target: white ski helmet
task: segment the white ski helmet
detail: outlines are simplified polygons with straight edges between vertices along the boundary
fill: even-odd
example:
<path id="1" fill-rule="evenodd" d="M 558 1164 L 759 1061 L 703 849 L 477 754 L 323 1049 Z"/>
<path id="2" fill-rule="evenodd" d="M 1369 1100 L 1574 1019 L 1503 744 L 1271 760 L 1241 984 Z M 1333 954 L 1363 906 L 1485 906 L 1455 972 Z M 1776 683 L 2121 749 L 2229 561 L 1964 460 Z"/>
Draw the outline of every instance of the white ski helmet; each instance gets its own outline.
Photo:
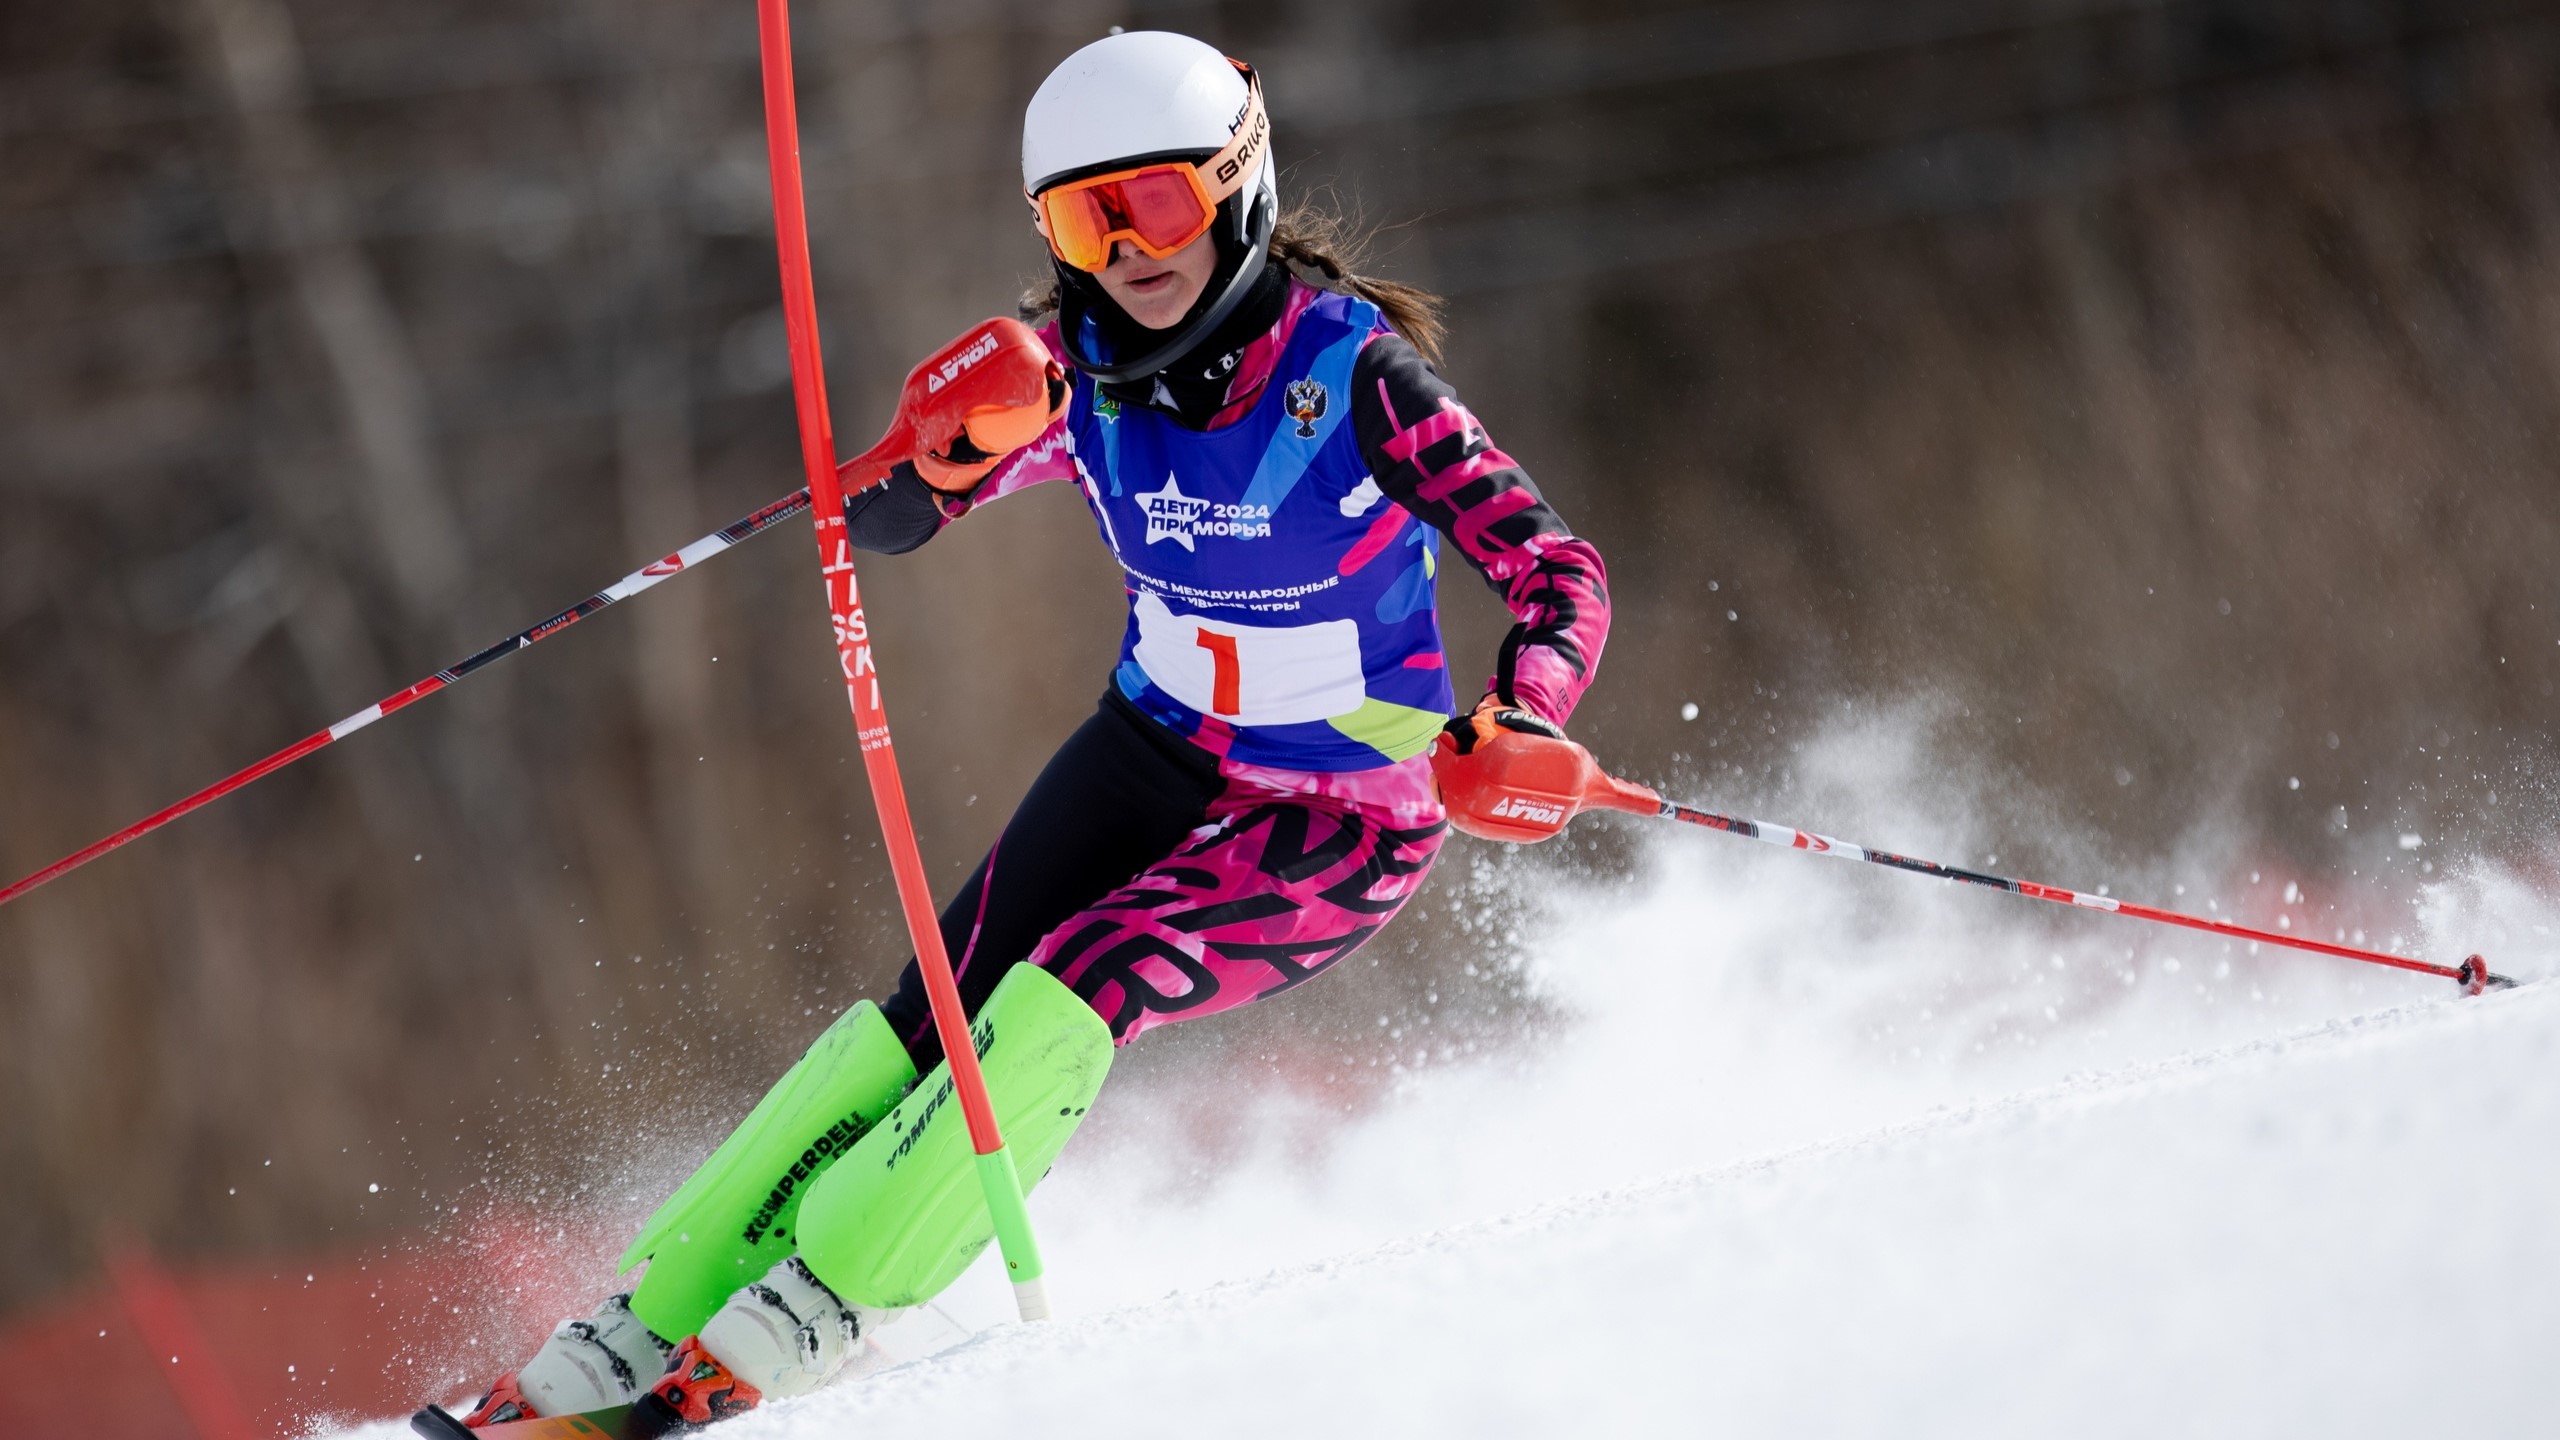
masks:
<path id="1" fill-rule="evenodd" d="M 1041 194 L 1069 182 L 1158 162 L 1203 162 L 1245 139 L 1244 126 L 1266 127 L 1252 70 L 1197 39 L 1165 32 L 1139 31 L 1111 35 L 1070 54 L 1041 84 L 1026 109 L 1022 144 L 1023 186 L 1036 211 Z M 1276 170 L 1266 134 L 1234 157 L 1253 169 L 1219 201 L 1208 233 L 1216 238 L 1217 266 L 1191 312 L 1138 355 L 1121 353 L 1135 326 L 1099 324 L 1095 310 L 1120 315 L 1091 273 L 1064 262 L 1054 244 L 1050 255 L 1060 281 L 1062 336 L 1072 363 L 1099 382 L 1138 381 L 1163 369 L 1216 328 L 1242 302 L 1260 276 L 1277 211 Z"/>

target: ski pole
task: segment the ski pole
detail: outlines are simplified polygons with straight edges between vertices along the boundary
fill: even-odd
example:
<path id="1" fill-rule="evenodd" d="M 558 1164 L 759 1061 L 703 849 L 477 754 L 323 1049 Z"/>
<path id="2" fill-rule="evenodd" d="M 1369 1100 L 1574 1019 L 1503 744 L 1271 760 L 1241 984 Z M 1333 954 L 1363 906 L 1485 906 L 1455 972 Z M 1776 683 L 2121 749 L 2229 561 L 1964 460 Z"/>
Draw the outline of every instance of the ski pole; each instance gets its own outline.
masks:
<path id="1" fill-rule="evenodd" d="M 1808 831 L 1726 815 L 1666 800 L 1648 787 L 1611 776 L 1577 743 L 1547 736 L 1507 733 L 1461 757 L 1448 748 L 1435 753 L 1435 773 L 1455 827 L 1484 838 L 1532 842 L 1555 834 L 1581 810 L 1603 809 L 1673 820 L 1804 852 L 1833 856 L 2002 891 L 2079 908 L 2456 980 L 2471 994 L 2515 985 L 2512 979 L 2492 973 L 2480 954 L 2454 966 L 2187 914 L 2031 881 L 2010 878 L 1874 849 Z"/>
<path id="2" fill-rule="evenodd" d="M 415 683 L 235 773 L 0 890 L 1 905 L 376 722 L 383 717 L 453 685 L 480 668 L 538 642 L 605 607 L 650 588 L 810 506 L 810 491 L 805 487 L 630 574 L 572 606 Z"/>
<path id="3" fill-rule="evenodd" d="M 1041 1260 L 1018 1175 L 997 1125 L 941 934 L 894 754 L 847 533 L 823 378 L 798 147 L 787 0 L 758 0 L 759 36 L 771 179 L 796 411 L 839 660 L 904 916 L 976 1157 L 978 1174 L 1023 1320 L 1042 1320 L 1049 1315 Z M 848 467 L 859 467 L 897 446 L 899 427 L 880 446 Z M 973 344 L 946 363 L 965 366 Z"/>

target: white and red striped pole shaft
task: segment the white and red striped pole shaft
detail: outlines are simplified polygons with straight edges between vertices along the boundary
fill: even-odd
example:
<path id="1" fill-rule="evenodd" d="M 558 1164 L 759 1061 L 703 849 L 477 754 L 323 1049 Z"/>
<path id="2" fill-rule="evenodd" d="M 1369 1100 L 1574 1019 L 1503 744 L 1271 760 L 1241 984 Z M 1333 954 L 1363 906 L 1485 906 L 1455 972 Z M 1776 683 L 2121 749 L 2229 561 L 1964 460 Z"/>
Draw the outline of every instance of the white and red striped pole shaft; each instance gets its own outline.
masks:
<path id="1" fill-rule="evenodd" d="M 1708 811 L 1667 800 L 1648 787 L 1611 776 L 1578 744 L 1556 735 L 1502 731 L 1479 739 L 1463 754 L 1449 738 L 1434 753 L 1435 780 L 1456 829 L 1486 838 L 1536 842 L 1560 832 L 1579 812 L 1602 809 L 1675 820 L 1802 852 L 1869 863 L 2104 913 L 2197 930 L 2232 939 L 2296 949 L 2455 980 L 2473 995 L 2515 983 L 2490 971 L 2479 954 L 2450 965 L 2193 915 L 2027 880 L 2010 878 L 1875 849 L 1808 831 Z"/>
<path id="2" fill-rule="evenodd" d="M 945 947 L 897 766 L 847 530 L 823 375 L 799 156 L 787 0 L 758 0 L 759 32 L 772 190 L 795 403 L 826 589 L 840 662 L 904 917 L 969 1133 L 990 1212 L 1023 1319 L 1048 1318 L 1042 1268 L 1017 1174 L 1001 1137 Z"/>
<path id="3" fill-rule="evenodd" d="M 2509 988 L 2515 982 L 2488 970 L 2482 956 L 2470 956 L 2458 967 L 2290 933 L 2267 930 L 2042 883 L 2005 877 L 1859 846 L 1843 840 L 1777 825 L 1727 816 L 1668 801 L 1659 801 L 1655 815 L 1801 851 L 1865 862 L 2094 911 L 2197 930 L 2232 939 L 2283 947 L 2451 979 L 2475 995 L 2490 987 Z"/>

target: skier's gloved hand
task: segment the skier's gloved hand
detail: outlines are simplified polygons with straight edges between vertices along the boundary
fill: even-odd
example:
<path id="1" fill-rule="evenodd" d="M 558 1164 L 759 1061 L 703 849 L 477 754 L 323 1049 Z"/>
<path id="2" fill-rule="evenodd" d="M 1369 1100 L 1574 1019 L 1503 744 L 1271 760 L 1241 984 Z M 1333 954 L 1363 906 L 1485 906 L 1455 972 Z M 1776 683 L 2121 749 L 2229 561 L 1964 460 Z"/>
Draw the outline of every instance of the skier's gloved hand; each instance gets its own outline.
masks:
<path id="1" fill-rule="evenodd" d="M 1557 740 L 1565 739 L 1561 728 L 1545 718 L 1505 700 L 1498 694 L 1488 693 L 1472 711 L 1452 718 L 1444 727 L 1442 745 L 1453 747 L 1456 755 L 1466 755 L 1505 732 L 1539 735 Z"/>
<path id="2" fill-rule="evenodd" d="M 1435 742 L 1431 758 L 1436 786 L 1454 828 L 1480 838 L 1529 843 L 1549 838 L 1562 830 L 1582 804 L 1582 794 L 1597 771 L 1589 756 L 1552 722 L 1489 693 L 1471 713 L 1452 718 Z"/>
<path id="3" fill-rule="evenodd" d="M 974 490 L 1003 458 L 1037 439 L 1063 412 L 1070 390 L 1063 366 L 1040 348 L 1037 357 L 1043 366 L 1044 387 L 1040 398 L 1023 404 L 1005 399 L 969 406 L 964 413 L 946 414 L 942 434 L 924 433 L 924 445 L 913 461 L 918 475 L 929 487 L 946 494 L 964 495 Z M 1028 364 L 1030 355 L 998 356 L 1003 363 Z"/>
<path id="4" fill-rule="evenodd" d="M 1000 317 L 980 322 L 916 365 L 902 385 L 895 415 L 879 443 L 837 467 L 848 495 L 885 481 L 901 463 L 911 462 L 925 486 L 945 494 L 964 495 L 975 489 L 1004 457 L 1031 443 L 1062 414 L 1070 391 L 1065 370 L 1035 333 L 1016 319 Z"/>

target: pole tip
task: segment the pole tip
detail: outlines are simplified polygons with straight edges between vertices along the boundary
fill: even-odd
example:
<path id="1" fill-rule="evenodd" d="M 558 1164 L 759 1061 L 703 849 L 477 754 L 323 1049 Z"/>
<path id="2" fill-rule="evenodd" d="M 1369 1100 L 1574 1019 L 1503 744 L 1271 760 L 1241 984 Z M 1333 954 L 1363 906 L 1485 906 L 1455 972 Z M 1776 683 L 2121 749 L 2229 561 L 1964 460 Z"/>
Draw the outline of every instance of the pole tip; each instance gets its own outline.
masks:
<path id="1" fill-rule="evenodd" d="M 2466 958 L 2459 970 L 2459 977 L 2467 994 L 2477 996 L 2490 989 L 2513 989 L 2517 983 L 2511 978 L 2499 975 L 2489 970 L 2482 955 L 2474 954 Z"/>
<path id="2" fill-rule="evenodd" d="M 1050 1320 L 1052 1313 L 1045 1287 L 1044 1276 L 1013 1281 L 1018 1313 L 1023 1321 L 1036 1323 Z"/>

